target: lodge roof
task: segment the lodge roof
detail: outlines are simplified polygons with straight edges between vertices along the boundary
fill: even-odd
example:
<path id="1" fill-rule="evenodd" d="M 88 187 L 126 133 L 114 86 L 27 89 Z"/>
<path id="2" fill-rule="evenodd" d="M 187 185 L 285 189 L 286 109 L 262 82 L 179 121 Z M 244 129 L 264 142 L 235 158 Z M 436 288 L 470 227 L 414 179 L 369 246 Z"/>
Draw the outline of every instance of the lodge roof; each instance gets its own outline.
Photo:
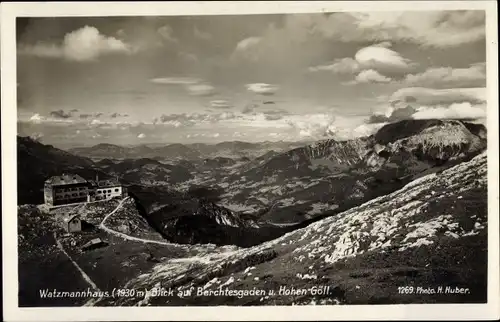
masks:
<path id="1" fill-rule="evenodd" d="M 121 186 L 121 183 L 117 180 L 113 179 L 110 179 L 106 180 L 101 180 L 97 182 L 93 181 L 91 181 L 92 186 L 99 188 L 104 188 Z"/>
<path id="2" fill-rule="evenodd" d="M 75 184 L 88 183 L 85 179 L 80 176 L 76 174 L 63 174 L 60 176 L 54 176 L 50 178 L 45 181 L 45 184 L 54 185 L 66 185 Z"/>
<path id="3" fill-rule="evenodd" d="M 63 217 L 63 221 L 66 223 L 67 223 L 73 220 L 75 217 L 79 217 L 79 214 L 75 213 L 71 214 L 70 214 Z"/>

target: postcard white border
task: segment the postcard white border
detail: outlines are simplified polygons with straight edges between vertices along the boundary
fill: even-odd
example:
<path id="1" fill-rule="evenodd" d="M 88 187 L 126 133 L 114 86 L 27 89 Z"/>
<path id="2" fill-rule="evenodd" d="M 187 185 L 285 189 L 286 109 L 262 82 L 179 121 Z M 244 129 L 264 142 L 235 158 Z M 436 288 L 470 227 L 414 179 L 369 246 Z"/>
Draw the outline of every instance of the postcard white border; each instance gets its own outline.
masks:
<path id="1" fill-rule="evenodd" d="M 203 320 L 208 321 L 229 319 L 242 321 L 251 320 L 394 320 L 416 319 L 429 320 L 448 320 L 499 319 L 499 248 L 498 131 L 498 54 L 497 5 L 495 1 L 328 1 L 224 2 L 213 1 L 191 2 L 89 2 L 55 3 L 51 2 L 13 3 L 2 3 L 0 24 L 1 38 L 1 66 L 2 178 L 3 295 L 4 321 L 58 321 L 83 320 L 88 321 L 129 320 Z M 306 13 L 330 11 L 396 11 L 457 10 L 486 10 L 487 47 L 488 141 L 488 304 L 432 304 L 390 305 L 250 307 L 157 307 L 51 308 L 18 308 L 17 239 L 17 220 L 16 135 L 17 131 L 16 94 L 16 62 L 15 17 L 34 16 L 42 17 L 61 16 L 133 16 L 251 14 Z"/>

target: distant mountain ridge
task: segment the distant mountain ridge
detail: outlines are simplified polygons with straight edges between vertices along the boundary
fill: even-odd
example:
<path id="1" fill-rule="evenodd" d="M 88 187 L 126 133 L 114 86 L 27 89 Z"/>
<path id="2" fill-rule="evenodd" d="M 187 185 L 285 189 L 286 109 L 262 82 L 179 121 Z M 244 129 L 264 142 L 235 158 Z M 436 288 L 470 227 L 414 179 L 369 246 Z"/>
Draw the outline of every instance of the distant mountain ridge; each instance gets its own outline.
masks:
<path id="1" fill-rule="evenodd" d="M 78 147 L 69 149 L 68 152 L 80 156 L 96 158 L 160 158 L 178 160 L 197 160 L 207 158 L 223 157 L 238 158 L 248 157 L 253 158 L 270 151 L 283 151 L 308 144 L 304 142 L 286 142 L 282 141 L 276 142 L 265 142 L 255 143 L 239 141 L 230 141 L 214 144 L 197 143 L 187 144 L 183 144 L 177 143 L 161 145 L 157 144 L 151 145 L 143 145 L 128 147 L 105 143 L 98 144 L 91 147 Z"/>

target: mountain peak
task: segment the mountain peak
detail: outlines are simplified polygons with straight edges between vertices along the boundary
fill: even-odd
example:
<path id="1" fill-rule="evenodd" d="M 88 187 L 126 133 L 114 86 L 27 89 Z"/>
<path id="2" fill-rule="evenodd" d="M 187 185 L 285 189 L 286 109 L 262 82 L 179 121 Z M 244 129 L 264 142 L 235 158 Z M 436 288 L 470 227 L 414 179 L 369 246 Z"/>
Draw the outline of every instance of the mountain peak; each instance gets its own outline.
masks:
<path id="1" fill-rule="evenodd" d="M 374 136 L 376 142 L 385 145 L 403 138 L 412 136 L 420 133 L 426 129 L 433 127 L 439 127 L 444 126 L 450 129 L 455 126 L 462 127 L 467 127 L 463 121 L 455 120 L 440 120 L 436 119 L 420 120 L 413 120 L 404 120 L 392 123 L 386 124 L 375 133 Z M 472 129 L 474 127 L 469 125 Z M 479 131 L 480 127 L 476 130 Z"/>

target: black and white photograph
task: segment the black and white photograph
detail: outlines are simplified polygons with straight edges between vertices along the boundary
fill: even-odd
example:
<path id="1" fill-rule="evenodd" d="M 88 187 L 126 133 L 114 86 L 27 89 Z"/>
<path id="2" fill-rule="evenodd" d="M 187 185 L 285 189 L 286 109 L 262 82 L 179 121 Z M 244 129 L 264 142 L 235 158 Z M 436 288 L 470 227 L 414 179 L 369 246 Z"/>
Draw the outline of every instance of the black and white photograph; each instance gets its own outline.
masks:
<path id="1" fill-rule="evenodd" d="M 456 9 L 444 5 L 428 10 L 408 1 L 407 10 L 367 10 L 352 2 L 350 7 L 304 11 L 240 12 L 159 14 L 71 15 L 15 16 L 15 45 L 9 58 L 14 74 L 9 79 L 14 105 L 2 105 L 2 114 L 9 110 L 16 120 L 9 138 L 13 142 L 11 167 L 6 168 L 6 152 L 2 150 L 2 172 L 10 172 L 15 183 L 2 176 L 3 193 L 10 189 L 17 203 L 1 217 L 10 217 L 15 226 L 8 225 L 18 257 L 7 257 L 15 266 L 13 301 L 20 308 L 133 307 L 284 307 L 341 306 L 369 306 L 416 304 L 490 304 L 498 299 L 498 285 L 491 289 L 491 273 L 498 280 L 498 264 L 488 254 L 494 252 L 498 263 L 498 180 L 498 142 L 498 128 L 497 73 L 497 52 L 488 51 L 497 34 L 487 31 L 487 0 L 481 9 Z"/>

